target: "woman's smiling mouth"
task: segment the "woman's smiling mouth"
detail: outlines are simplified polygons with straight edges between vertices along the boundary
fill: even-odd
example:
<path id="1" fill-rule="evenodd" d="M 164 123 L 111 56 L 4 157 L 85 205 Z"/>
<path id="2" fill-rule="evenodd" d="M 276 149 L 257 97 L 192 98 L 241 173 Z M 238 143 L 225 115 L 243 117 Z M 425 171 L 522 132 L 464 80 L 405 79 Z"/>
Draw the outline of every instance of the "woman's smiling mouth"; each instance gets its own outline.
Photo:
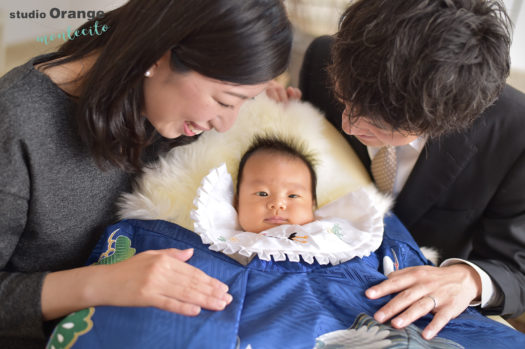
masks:
<path id="1" fill-rule="evenodd" d="M 203 132 L 204 130 L 197 125 L 191 122 L 184 122 L 184 132 L 186 136 L 194 136 L 199 134 Z"/>

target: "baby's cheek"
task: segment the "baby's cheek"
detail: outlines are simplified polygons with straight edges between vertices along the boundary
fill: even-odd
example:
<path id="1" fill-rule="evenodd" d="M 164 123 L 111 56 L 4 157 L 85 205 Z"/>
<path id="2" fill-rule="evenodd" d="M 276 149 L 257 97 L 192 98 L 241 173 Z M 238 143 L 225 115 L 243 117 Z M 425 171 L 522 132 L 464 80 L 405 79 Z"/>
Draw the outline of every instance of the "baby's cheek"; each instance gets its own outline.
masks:
<path id="1" fill-rule="evenodd" d="M 314 221 L 314 216 L 313 212 L 309 207 L 308 209 L 304 209 L 294 215 L 296 218 L 290 223 L 294 224 L 301 225 L 309 223 L 313 221 Z"/>

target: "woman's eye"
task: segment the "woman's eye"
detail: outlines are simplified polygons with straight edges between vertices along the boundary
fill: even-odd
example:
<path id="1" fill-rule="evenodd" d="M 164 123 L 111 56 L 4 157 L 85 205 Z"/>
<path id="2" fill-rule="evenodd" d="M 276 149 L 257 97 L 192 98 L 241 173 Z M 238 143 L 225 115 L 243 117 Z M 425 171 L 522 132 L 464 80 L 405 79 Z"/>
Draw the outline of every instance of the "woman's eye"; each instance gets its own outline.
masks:
<path id="1" fill-rule="evenodd" d="M 235 107 L 232 105 L 226 104 L 219 101 L 216 102 L 221 106 L 227 108 L 232 109 Z"/>
<path id="2" fill-rule="evenodd" d="M 290 198 L 299 198 L 299 195 L 295 194 L 291 194 L 287 196 Z"/>
<path id="3" fill-rule="evenodd" d="M 254 193 L 258 196 L 260 196 L 265 197 L 269 195 L 265 192 L 263 191 L 258 192 Z"/>

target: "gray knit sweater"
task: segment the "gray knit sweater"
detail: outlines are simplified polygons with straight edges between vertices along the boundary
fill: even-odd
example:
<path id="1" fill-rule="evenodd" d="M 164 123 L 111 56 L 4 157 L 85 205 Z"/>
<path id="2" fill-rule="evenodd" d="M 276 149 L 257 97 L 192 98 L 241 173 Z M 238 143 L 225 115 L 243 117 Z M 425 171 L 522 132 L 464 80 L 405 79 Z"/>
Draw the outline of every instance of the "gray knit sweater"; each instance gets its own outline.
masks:
<path id="1" fill-rule="evenodd" d="M 115 201 L 121 191 L 128 191 L 130 179 L 128 175 L 117 169 L 102 171 L 97 167 L 77 135 L 75 122 L 72 115 L 73 101 L 45 75 L 34 69 L 33 64 L 50 58 L 41 56 L 11 71 L 0 79 L 0 348 L 18 348 L 43 347 L 45 340 L 40 302 L 42 282 L 46 272 L 72 268 L 83 265 L 104 227 L 114 222 Z"/>

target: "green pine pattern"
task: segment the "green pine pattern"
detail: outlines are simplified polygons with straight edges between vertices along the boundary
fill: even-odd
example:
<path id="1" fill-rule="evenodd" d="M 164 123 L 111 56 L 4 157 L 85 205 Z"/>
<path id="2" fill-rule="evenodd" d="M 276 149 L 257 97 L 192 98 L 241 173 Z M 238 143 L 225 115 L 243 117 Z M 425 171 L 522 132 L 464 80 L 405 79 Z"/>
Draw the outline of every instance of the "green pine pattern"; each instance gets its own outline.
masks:
<path id="1" fill-rule="evenodd" d="M 95 311 L 93 307 L 85 309 L 73 313 L 64 318 L 55 328 L 46 347 L 48 349 L 57 349 L 70 348 L 76 341 L 78 337 L 90 331 L 93 325 L 91 318 Z"/>
<path id="2" fill-rule="evenodd" d="M 47 344 L 46 349 L 62 349 L 71 348 L 78 338 L 80 336 L 90 331 L 93 325 L 91 318 L 96 310 L 92 307 L 71 314 L 64 318 L 55 328 Z M 131 247 L 131 240 L 127 237 L 123 235 L 118 236 L 114 241 L 113 236 L 119 230 L 115 230 L 108 239 L 108 246 L 106 252 L 102 253 L 99 260 L 96 264 L 114 264 L 118 262 L 123 261 L 135 255 L 136 249 Z"/>
<path id="3" fill-rule="evenodd" d="M 114 253 L 107 257 L 101 259 L 95 264 L 114 264 L 118 262 L 123 261 L 135 255 L 136 251 L 135 249 L 131 247 L 131 240 L 127 237 L 122 235 L 118 236 L 115 242 L 115 249 Z"/>

